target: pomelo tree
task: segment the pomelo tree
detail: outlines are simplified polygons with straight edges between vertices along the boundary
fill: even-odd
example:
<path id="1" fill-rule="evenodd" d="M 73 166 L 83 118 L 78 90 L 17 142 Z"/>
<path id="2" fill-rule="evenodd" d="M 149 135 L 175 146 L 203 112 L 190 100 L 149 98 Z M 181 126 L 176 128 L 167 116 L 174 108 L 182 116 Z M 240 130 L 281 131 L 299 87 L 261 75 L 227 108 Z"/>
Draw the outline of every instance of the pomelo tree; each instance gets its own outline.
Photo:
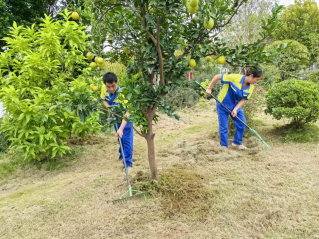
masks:
<path id="1" fill-rule="evenodd" d="M 152 178 L 156 180 L 158 176 L 156 163 L 153 125 L 158 119 L 158 111 L 159 107 L 170 116 L 176 117 L 169 106 L 165 104 L 163 97 L 169 90 L 185 79 L 185 73 L 190 72 L 192 67 L 202 58 L 209 56 L 218 57 L 223 56 L 228 64 L 235 67 L 258 66 L 263 63 L 275 62 L 276 49 L 269 52 L 264 51 L 265 44 L 262 42 L 274 32 L 278 25 L 277 16 L 282 7 L 277 5 L 273 8 L 270 16 L 267 20 L 263 20 L 262 31 L 258 40 L 251 44 L 237 46 L 233 48 L 228 47 L 226 42 L 219 36 L 225 26 L 229 24 L 240 8 L 248 0 L 218 0 L 214 1 L 198 0 L 185 1 L 177 0 L 125 0 L 86 0 L 86 11 L 91 11 L 94 23 L 91 34 L 95 34 L 95 30 L 99 24 L 107 31 L 103 33 L 106 37 L 103 47 L 108 51 L 109 61 L 120 61 L 127 65 L 127 78 L 123 79 L 127 84 L 121 91 L 128 101 L 127 108 L 133 117 L 135 125 L 139 129 L 138 134 L 146 139 L 148 148 L 148 159 Z M 176 51 L 182 51 L 182 54 L 175 54 Z M 221 57 L 220 62 L 225 61 Z"/>

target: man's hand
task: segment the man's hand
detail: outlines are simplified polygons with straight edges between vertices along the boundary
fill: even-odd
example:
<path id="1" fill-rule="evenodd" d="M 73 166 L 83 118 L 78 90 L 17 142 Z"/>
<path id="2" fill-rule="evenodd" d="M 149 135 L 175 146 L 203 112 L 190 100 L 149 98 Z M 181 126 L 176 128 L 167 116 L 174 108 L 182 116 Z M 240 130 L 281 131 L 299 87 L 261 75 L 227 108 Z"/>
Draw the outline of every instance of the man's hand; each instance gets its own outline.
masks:
<path id="1" fill-rule="evenodd" d="M 212 91 L 211 89 L 206 89 L 206 93 L 209 95 L 211 95 Z"/>
<path id="2" fill-rule="evenodd" d="M 232 117 L 236 117 L 237 115 L 237 111 L 238 110 L 234 109 L 233 110 L 231 113 Z"/>
<path id="3" fill-rule="evenodd" d="M 116 134 L 118 138 L 119 137 L 122 138 L 123 134 L 123 130 L 120 128 L 119 128 Z"/>

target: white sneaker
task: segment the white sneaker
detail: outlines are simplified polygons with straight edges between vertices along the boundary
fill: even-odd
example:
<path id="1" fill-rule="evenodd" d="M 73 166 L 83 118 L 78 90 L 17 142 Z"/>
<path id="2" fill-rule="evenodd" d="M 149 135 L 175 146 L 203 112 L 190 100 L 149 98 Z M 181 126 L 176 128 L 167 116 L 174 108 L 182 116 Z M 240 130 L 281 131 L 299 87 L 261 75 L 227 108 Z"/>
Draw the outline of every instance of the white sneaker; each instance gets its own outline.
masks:
<path id="1" fill-rule="evenodd" d="M 132 167 L 128 166 L 126 167 L 128 172 L 132 169 Z M 125 167 L 123 167 L 123 171 L 125 171 Z"/>
<path id="2" fill-rule="evenodd" d="M 238 145 L 234 143 L 232 143 L 232 146 L 236 148 L 237 149 L 241 150 L 245 150 L 248 148 L 246 146 L 242 145 Z"/>

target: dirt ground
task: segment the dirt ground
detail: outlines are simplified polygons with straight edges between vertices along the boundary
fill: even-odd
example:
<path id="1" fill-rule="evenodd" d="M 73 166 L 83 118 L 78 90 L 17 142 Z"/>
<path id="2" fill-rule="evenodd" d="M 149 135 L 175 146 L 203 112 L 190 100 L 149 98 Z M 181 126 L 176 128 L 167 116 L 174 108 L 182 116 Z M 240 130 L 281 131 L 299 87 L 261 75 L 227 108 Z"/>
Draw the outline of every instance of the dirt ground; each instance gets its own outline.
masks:
<path id="1" fill-rule="evenodd" d="M 283 123 L 264 115 L 258 117 L 266 124 L 255 128 L 271 147 L 269 151 L 254 137 L 243 140 L 249 150 L 243 151 L 220 148 L 216 133 L 218 129 L 217 116 L 213 106 L 180 112 L 181 120 L 177 121 L 162 115 L 156 130 L 155 140 L 159 173 L 169 169 L 184 167 L 200 176 L 202 184 L 208 189 L 215 192 L 203 217 L 181 212 L 168 217 L 163 214 L 163 205 L 160 197 L 150 197 L 143 199 L 137 199 L 114 205 L 111 200 L 117 199 L 126 189 L 125 176 L 118 158 L 118 145 L 114 135 L 102 135 L 92 144 L 86 142 L 74 145 L 76 156 L 65 158 L 67 166 L 49 171 L 30 166 L 3 180 L 0 184 L 0 239 L 37 238 L 65 238 L 70 239 L 99 238 L 179 238 L 319 238 L 319 144 L 315 143 L 300 144 L 294 143 L 283 143 L 270 133 L 274 125 Z M 148 167 L 146 141 L 135 134 L 134 143 L 134 166 L 130 173 L 132 179 L 138 171 L 148 172 Z M 207 202 L 198 200 L 199 205 Z"/>

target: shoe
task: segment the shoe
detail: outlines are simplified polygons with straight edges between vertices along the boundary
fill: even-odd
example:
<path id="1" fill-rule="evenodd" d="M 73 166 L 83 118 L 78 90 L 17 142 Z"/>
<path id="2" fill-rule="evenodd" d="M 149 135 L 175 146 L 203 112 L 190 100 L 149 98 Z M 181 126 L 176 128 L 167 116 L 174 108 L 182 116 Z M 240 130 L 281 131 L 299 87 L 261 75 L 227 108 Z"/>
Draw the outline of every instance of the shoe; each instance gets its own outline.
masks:
<path id="1" fill-rule="evenodd" d="M 118 160 L 119 161 L 123 161 L 123 157 L 119 157 Z"/>
<path id="2" fill-rule="evenodd" d="M 126 167 L 128 172 L 132 169 L 132 167 L 128 166 Z M 125 167 L 123 167 L 123 171 L 125 171 Z"/>
<path id="3" fill-rule="evenodd" d="M 234 143 L 232 143 L 232 146 L 236 148 L 237 149 L 241 150 L 245 150 L 248 148 L 246 146 L 242 145 L 238 145 Z"/>

